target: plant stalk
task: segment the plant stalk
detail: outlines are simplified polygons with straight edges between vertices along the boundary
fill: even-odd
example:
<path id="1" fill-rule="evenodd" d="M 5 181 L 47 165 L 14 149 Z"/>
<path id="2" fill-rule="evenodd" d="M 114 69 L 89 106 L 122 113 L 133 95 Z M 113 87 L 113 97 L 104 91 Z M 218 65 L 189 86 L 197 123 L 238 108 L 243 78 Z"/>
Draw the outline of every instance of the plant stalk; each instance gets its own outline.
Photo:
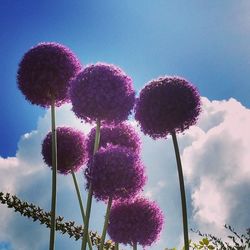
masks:
<path id="1" fill-rule="evenodd" d="M 137 250 L 137 243 L 135 241 L 133 244 L 133 250 Z"/>
<path id="2" fill-rule="evenodd" d="M 100 250 L 104 250 L 104 244 L 107 230 L 109 219 L 110 213 L 112 202 L 112 198 L 110 197 L 108 201 L 108 203 L 106 211 L 105 220 L 102 233 L 101 239 Z"/>
<path id="3" fill-rule="evenodd" d="M 87 201 L 86 214 L 84 222 L 85 227 L 84 231 L 85 231 L 83 238 L 82 245 L 82 250 L 86 250 L 87 237 L 89 226 L 89 222 L 91 210 L 92 201 L 93 191 L 91 182 L 90 181 L 89 188 L 89 189 Z M 96 123 L 96 130 L 95 139 L 93 155 L 94 157 L 94 155 L 97 151 L 99 147 L 100 137 L 100 127 L 101 123 L 99 119 L 98 119 Z"/>
<path id="4" fill-rule="evenodd" d="M 75 187 L 78 199 L 81 213 L 83 222 L 83 224 L 84 226 L 85 214 L 82 200 L 81 195 L 78 184 L 75 173 L 72 170 L 71 172 L 73 179 L 73 180 Z M 90 250 L 94 249 L 92 247 L 91 241 L 89 236 L 89 232 L 87 235 L 87 240 L 89 248 Z M 84 227 L 85 229 L 85 226 Z"/>
<path id="5" fill-rule="evenodd" d="M 49 249 L 52 250 L 56 249 L 55 248 L 55 241 L 56 221 L 56 203 L 57 175 L 57 141 L 55 120 L 55 102 L 56 101 L 52 100 L 51 107 L 51 120 L 52 140 L 52 189 L 51 208 L 51 220 L 50 239 L 50 245 Z"/>
<path id="6" fill-rule="evenodd" d="M 176 133 L 174 132 L 171 133 L 172 136 L 174 147 L 177 165 L 178 174 L 179 178 L 180 191 L 181 195 L 182 211 L 183 226 L 184 240 L 184 244 L 185 250 L 189 250 L 189 246 L 188 227 L 188 221 L 187 216 L 186 199 L 184 182 L 182 167 L 179 149 L 177 140 Z"/>

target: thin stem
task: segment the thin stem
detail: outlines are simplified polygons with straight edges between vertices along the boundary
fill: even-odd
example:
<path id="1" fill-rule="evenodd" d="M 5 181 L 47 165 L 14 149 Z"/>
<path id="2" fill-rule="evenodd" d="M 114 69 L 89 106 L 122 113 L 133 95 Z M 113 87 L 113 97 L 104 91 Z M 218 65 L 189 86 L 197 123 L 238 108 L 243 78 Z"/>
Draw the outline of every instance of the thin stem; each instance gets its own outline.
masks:
<path id="1" fill-rule="evenodd" d="M 75 174 L 72 170 L 71 172 L 73 179 L 77 195 L 79 203 L 81 213 L 83 222 L 83 226 L 84 224 L 85 214 L 82 200 L 81 195 L 78 184 Z M 87 235 L 87 237 L 88 245 L 90 250 L 92 250 L 92 246 L 91 241 L 89 236 L 89 232 Z"/>
<path id="2" fill-rule="evenodd" d="M 135 243 L 137 242 L 133 243 L 133 250 L 137 250 L 137 243 Z"/>
<path id="3" fill-rule="evenodd" d="M 85 231 L 83 238 L 82 245 L 82 250 L 86 250 L 87 237 L 89 226 L 89 222 L 91 209 L 92 201 L 93 191 L 91 182 L 90 181 L 89 188 L 89 189 L 87 201 L 86 214 L 84 222 L 85 227 L 84 231 Z M 96 124 L 96 128 L 95 141 L 93 155 L 97 152 L 99 146 L 100 138 L 100 125 L 101 123 L 99 119 L 98 119 Z"/>
<path id="4" fill-rule="evenodd" d="M 119 243 L 115 242 L 115 250 L 119 250 Z"/>
<path id="5" fill-rule="evenodd" d="M 94 148 L 93 155 L 96 153 L 99 147 L 100 139 L 100 127 L 101 123 L 99 119 L 98 118 L 96 125 L 96 132 L 95 139 Z"/>
<path id="6" fill-rule="evenodd" d="M 110 197 L 108 201 L 108 203 L 106 211 L 105 220 L 102 233 L 101 239 L 100 250 L 103 250 L 105 239 L 108 225 L 110 213 L 112 202 L 112 198 Z"/>
<path id="7" fill-rule="evenodd" d="M 175 151 L 177 166 L 179 178 L 179 182 L 181 195 L 182 211 L 183 225 L 184 238 L 184 242 L 185 250 L 189 250 L 189 246 L 188 229 L 187 211 L 186 204 L 186 200 L 185 191 L 184 180 L 183 176 L 182 167 L 179 149 L 177 140 L 175 132 L 171 133 L 173 141 Z"/>
<path id="8" fill-rule="evenodd" d="M 87 201 L 86 214 L 85 218 L 84 219 L 84 224 L 85 228 L 84 229 L 84 233 L 82 243 L 81 250 L 86 250 L 87 237 L 89 228 L 89 221 L 91 209 L 92 201 L 92 195 L 93 193 L 92 186 L 90 183 L 89 189 Z"/>
<path id="9" fill-rule="evenodd" d="M 50 239 L 50 250 L 54 250 L 55 246 L 55 240 L 56 220 L 56 197 L 57 177 L 57 138 L 56 134 L 55 115 L 55 104 L 54 99 L 51 104 L 51 120 L 52 140 L 52 189 L 51 208 L 51 220 Z"/>

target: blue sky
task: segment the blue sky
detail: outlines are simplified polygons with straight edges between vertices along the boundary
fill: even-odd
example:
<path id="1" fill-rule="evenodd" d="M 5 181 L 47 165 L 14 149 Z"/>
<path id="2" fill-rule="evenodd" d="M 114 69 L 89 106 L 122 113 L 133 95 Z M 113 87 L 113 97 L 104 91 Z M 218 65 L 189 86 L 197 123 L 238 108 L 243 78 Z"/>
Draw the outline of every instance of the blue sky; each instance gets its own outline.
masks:
<path id="1" fill-rule="evenodd" d="M 9 242 L 0 242 L 0 249 L 3 250 L 11 250 L 11 246 Z"/>
<path id="2" fill-rule="evenodd" d="M 248 1 L 223 0 L 219 1 L 173 1 L 159 0 L 154 3 L 148 0 L 142 1 L 89 1 L 69 1 L 65 0 L 55 1 L 11 1 L 1 3 L 1 15 L 0 19 L 1 33 L 1 56 L 0 63 L 2 80 L 1 117 L 1 130 L 0 155 L 5 156 L 14 155 L 16 151 L 16 144 L 21 134 L 35 128 L 37 117 L 45 111 L 26 102 L 16 86 L 16 75 L 17 67 L 24 53 L 31 47 L 42 41 L 57 41 L 70 47 L 78 56 L 83 64 L 100 61 L 110 62 L 119 65 L 133 78 L 137 91 L 149 80 L 160 75 L 173 74 L 184 76 L 198 86 L 202 95 L 212 99 L 223 99 L 233 96 L 249 107 L 250 103 L 249 96 L 250 91 L 249 78 L 249 54 L 250 34 Z"/>
<path id="3" fill-rule="evenodd" d="M 24 53 L 31 47 L 42 41 L 56 41 L 69 47 L 77 54 L 83 64 L 94 63 L 98 61 L 102 61 L 119 65 L 125 72 L 133 78 L 137 94 L 147 81 L 162 75 L 179 75 L 185 77 L 196 85 L 202 95 L 210 100 L 219 100 L 219 103 L 206 101 L 206 109 L 199 127 L 203 132 L 195 130 L 183 140 L 183 145 L 191 148 L 183 151 L 183 156 L 189 163 L 196 148 L 191 145 L 191 141 L 200 141 L 204 144 L 204 132 L 209 143 L 212 136 L 207 128 L 215 128 L 220 123 L 225 124 L 224 129 L 232 135 L 231 127 L 226 124 L 232 124 L 231 117 L 234 117 L 234 110 L 238 111 L 235 115 L 242 113 L 242 123 L 248 120 L 248 111 L 245 115 L 245 108 L 250 108 L 250 56 L 250 4 L 248 0 L 211 0 L 207 1 L 159 0 L 155 1 L 143 0 L 134 1 L 96 0 L 89 1 L 79 0 L 32 1 L 10 0 L 1 3 L 0 27 L 1 51 L 0 63 L 1 75 L 1 91 L 0 155 L 3 162 L 9 166 L 23 165 L 3 160 L 13 156 L 14 161 L 26 160 L 28 150 L 33 148 L 26 143 L 31 138 L 39 139 L 30 131 L 43 131 L 46 126 L 46 110 L 33 106 L 27 102 L 17 88 L 16 75 L 18 65 Z M 188 178 L 197 184 L 188 186 L 190 201 L 190 216 L 194 214 L 193 220 L 194 224 L 205 228 L 212 228 L 209 223 L 213 221 L 211 212 L 214 208 L 205 207 L 202 199 L 198 198 L 201 190 L 205 188 L 209 181 L 197 176 L 191 171 Z M 163 191 L 168 193 L 173 201 L 172 205 L 166 205 L 166 210 L 174 211 L 179 198 L 175 194 L 178 189 L 162 182 L 159 173 L 149 170 L 152 175 L 146 192 L 164 206 L 167 200 L 159 198 Z M 163 245 L 169 244 L 174 245 L 178 244 L 180 225 L 173 228 L 174 236 L 168 236 Z M 18 186 L 16 192 L 24 195 L 27 199 L 36 200 L 34 194 L 27 192 L 29 188 Z M 147 157 L 152 150 L 147 145 L 149 139 L 145 138 L 145 154 L 144 159 L 154 165 L 155 156 Z M 9 225 L 24 225 L 27 229 L 31 224 L 17 218 L 18 222 L 11 221 Z M 209 215 L 212 221 L 197 219 L 200 210 Z M 242 188 L 249 191 L 249 185 L 231 189 L 230 195 L 235 194 Z M 236 139 L 243 141 L 242 137 L 248 138 L 246 134 L 238 138 L 232 137 L 232 145 L 237 148 Z M 171 146 L 164 146 L 163 142 L 159 142 L 155 147 L 164 150 Z M 203 154 L 200 159 L 209 159 L 210 155 Z M 236 203 L 232 211 L 244 211 L 239 209 Z M 222 151 L 222 155 L 231 152 L 227 146 L 227 151 Z M 66 208 L 61 212 L 70 213 L 70 208 Z M 44 178 L 41 182 L 41 187 L 46 186 Z M 49 204 L 48 200 L 44 197 L 44 205 Z M 30 136 L 19 138 L 27 132 Z M 231 217 L 229 212 L 228 218 L 237 217 L 234 213 Z M 245 227 L 243 218 L 240 227 Z M 242 144 L 242 148 L 246 149 L 248 145 Z M 158 162 L 159 166 L 164 165 L 163 161 Z M 242 201 L 248 201 L 245 195 Z M 2 183 L 1 189 L 6 188 Z M 234 129 L 239 130 L 240 125 Z M 65 116 L 61 121 L 66 121 Z M 167 232 L 172 232 L 168 227 Z M 224 188 L 220 194 L 224 194 Z M 235 99 L 230 101 L 231 96 Z"/>

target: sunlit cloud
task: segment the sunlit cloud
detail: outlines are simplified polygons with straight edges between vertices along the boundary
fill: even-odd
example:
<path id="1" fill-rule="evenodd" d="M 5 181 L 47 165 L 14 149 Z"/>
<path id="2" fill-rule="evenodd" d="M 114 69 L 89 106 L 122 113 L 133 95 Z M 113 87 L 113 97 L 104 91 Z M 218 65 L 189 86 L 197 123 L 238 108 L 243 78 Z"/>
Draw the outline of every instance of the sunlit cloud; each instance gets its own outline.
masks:
<path id="1" fill-rule="evenodd" d="M 249 156 L 250 146 L 250 133 L 247 128 L 250 123 L 250 110 L 245 108 L 242 104 L 234 99 L 219 101 L 211 101 L 206 98 L 202 98 L 203 106 L 203 111 L 197 125 L 192 127 L 183 134 L 178 136 L 183 163 L 186 186 L 190 227 L 219 233 L 224 223 L 230 223 L 241 229 L 248 226 L 250 204 L 249 200 L 250 182 Z M 158 202 L 164 213 L 166 220 L 161 239 L 152 249 L 164 249 L 164 247 L 174 247 L 182 244 L 181 206 L 179 194 L 179 185 L 171 137 L 155 141 L 141 133 L 137 123 L 132 120 L 132 123 L 140 134 L 142 141 L 142 159 L 145 165 L 148 176 L 148 182 L 144 190 L 144 195 Z M 0 183 L 1 191 L 16 194 L 22 199 L 32 202 L 48 210 L 50 209 L 50 200 L 51 170 L 43 162 L 41 155 L 41 141 L 50 129 L 50 111 L 46 111 L 45 116 L 38 118 L 37 129 L 23 135 L 18 143 L 18 150 L 15 157 L 5 158 L 0 158 L 0 166 L 1 170 Z M 10 241 L 14 249 L 27 250 L 42 250 L 47 248 L 48 231 L 45 227 L 21 217 L 1 204 L 1 212 L 0 216 L 1 228 L 0 241 Z M 77 199 L 71 177 L 59 176 L 58 181 L 58 214 L 64 215 L 66 219 L 72 219 L 81 222 Z M 90 131 L 92 125 L 85 124 L 75 118 L 69 105 L 65 105 L 57 110 L 57 126 L 72 126 L 81 130 L 86 134 Z M 99 201 L 93 206 L 92 228 L 100 232 L 103 222 L 105 205 Z M 57 245 L 63 244 L 72 249 L 78 249 L 80 245 L 64 236 L 58 236 Z M 79 172 L 77 176 L 80 182 L 82 192 L 85 198 L 83 174 Z"/>

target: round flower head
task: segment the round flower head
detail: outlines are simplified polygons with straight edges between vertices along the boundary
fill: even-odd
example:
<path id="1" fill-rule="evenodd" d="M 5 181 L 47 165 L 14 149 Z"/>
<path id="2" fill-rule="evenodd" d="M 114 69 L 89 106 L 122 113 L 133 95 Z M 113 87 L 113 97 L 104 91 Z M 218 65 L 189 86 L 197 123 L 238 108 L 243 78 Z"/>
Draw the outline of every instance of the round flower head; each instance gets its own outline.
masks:
<path id="1" fill-rule="evenodd" d="M 138 154 L 140 153 L 141 141 L 139 136 L 136 132 L 132 126 L 127 123 L 121 123 L 115 126 L 102 126 L 100 130 L 100 135 L 101 133 L 99 146 L 101 147 L 105 147 L 110 144 L 126 147 L 130 149 L 134 152 Z M 90 132 L 86 143 L 87 147 L 86 146 L 87 150 L 89 157 L 90 158 L 91 158 L 93 154 L 94 145 L 96 130 L 94 127 Z"/>
<path id="2" fill-rule="evenodd" d="M 102 200 L 104 201 L 111 197 L 114 200 L 125 198 L 130 198 L 134 196 L 141 190 L 145 183 L 146 177 L 144 172 L 144 168 L 139 158 L 139 156 L 132 151 L 124 147 L 109 145 L 105 148 L 100 148 L 94 156 L 93 161 L 91 159 L 89 162 L 85 173 L 87 180 L 87 189 L 91 181 L 93 193 L 97 200 Z"/>
<path id="3" fill-rule="evenodd" d="M 111 209 L 108 229 L 108 233 L 112 240 L 116 242 L 125 244 L 129 244 L 133 245 L 135 243 L 139 244 L 143 246 L 149 246 L 158 239 L 160 233 L 163 227 L 163 213 L 155 202 L 150 201 L 144 198 L 136 198 L 136 199 L 123 202 L 117 202 L 113 205 Z"/>
<path id="4" fill-rule="evenodd" d="M 33 104 L 39 105 L 43 107 L 47 107 L 51 105 L 53 99 L 57 107 L 64 103 L 69 101 L 68 92 L 70 79 L 81 69 L 81 65 L 75 55 L 66 47 L 57 43 L 41 43 L 32 48 L 25 54 L 20 63 L 17 75 L 18 86 L 19 88 L 25 96 L 25 98 Z"/>
<path id="5" fill-rule="evenodd" d="M 86 151 L 85 138 L 83 133 L 79 131 L 69 127 L 59 127 L 56 129 L 57 135 L 57 160 L 58 164 L 57 169 L 59 173 L 63 174 L 67 174 L 72 171 L 76 171 L 85 163 L 86 159 Z M 50 131 L 45 138 L 42 144 L 42 152 L 43 158 L 46 164 L 51 167 L 52 165 L 52 134 Z"/>
<path id="6" fill-rule="evenodd" d="M 199 114 L 201 110 L 201 105 L 200 96 L 196 88 L 185 79 L 177 77 L 170 77 L 161 77 L 148 83 L 141 91 L 135 107 L 135 119 L 141 124 L 141 129 L 144 133 L 149 135 L 154 139 L 162 137 L 166 137 L 169 133 L 178 132 L 183 132 L 183 131 L 196 123 Z"/>
<path id="7" fill-rule="evenodd" d="M 105 121 L 107 123 L 118 123 L 127 119 L 134 105 L 135 99 L 135 93 L 132 85 L 132 81 L 122 70 L 115 66 L 103 63 L 91 64 L 83 70 L 72 80 L 71 85 L 70 94 L 73 107 L 72 109 L 78 118 L 83 119 L 88 122 L 96 121 L 98 119 Z"/>

